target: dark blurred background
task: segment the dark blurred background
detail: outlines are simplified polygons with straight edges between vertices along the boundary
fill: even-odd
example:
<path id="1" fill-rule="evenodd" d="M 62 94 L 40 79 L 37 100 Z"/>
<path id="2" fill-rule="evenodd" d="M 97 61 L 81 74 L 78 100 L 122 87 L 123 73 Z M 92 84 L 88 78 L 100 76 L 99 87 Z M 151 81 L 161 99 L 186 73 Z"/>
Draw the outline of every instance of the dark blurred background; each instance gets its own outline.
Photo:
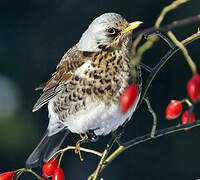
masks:
<path id="1" fill-rule="evenodd" d="M 47 81 L 55 70 L 57 64 L 66 51 L 77 42 L 86 28 L 94 18 L 106 12 L 116 12 L 121 14 L 129 21 L 140 20 L 144 22 L 142 29 L 152 26 L 164 6 L 168 5 L 173 0 L 156 0 L 152 1 L 146 0 L 101 0 L 95 1 L 87 0 L 83 1 L 73 0 L 61 0 L 57 1 L 49 0 L 22 0 L 18 1 L 4 0 L 0 0 L 0 20 L 1 24 L 0 33 L 0 173 L 6 171 L 18 169 L 24 167 L 25 160 L 33 150 L 40 140 L 48 125 L 48 114 L 46 106 L 36 113 L 32 113 L 32 107 L 41 93 L 33 90 L 40 84 Z M 200 178 L 200 158 L 199 154 L 200 150 L 200 128 L 196 128 L 189 131 L 176 133 L 145 143 L 136 146 L 123 153 L 108 167 L 104 171 L 101 175 L 106 180 L 133 179 L 148 180 L 152 179 L 157 180 L 182 179 L 196 179 Z M 192 74 L 182 54 L 179 52 L 172 57 L 155 79 L 148 93 L 151 101 L 153 109 L 157 112 L 158 120 L 158 128 L 162 128 L 177 124 L 181 120 L 167 121 L 165 118 L 165 109 L 167 104 L 173 99 L 181 99 L 187 97 L 185 85 Z M 79 180 L 86 179 L 95 168 L 99 159 L 93 155 L 83 154 L 84 158 L 84 162 L 80 162 L 79 157 L 70 151 L 65 153 L 62 165 L 67 179 Z M 127 140 L 144 134 L 150 131 L 152 122 L 151 116 L 148 112 L 145 104 L 143 104 L 134 115 L 131 122 L 127 124 L 123 140 Z M 169 13 L 162 24 L 166 24 L 176 20 L 199 14 L 200 0 L 194 0 L 183 5 L 178 9 Z M 169 49 L 165 42 L 161 41 L 154 46 L 154 48 L 144 54 L 143 62 L 148 65 L 154 66 Z M 200 24 L 197 23 L 180 28 L 175 29 L 174 31 L 179 41 L 196 32 Z M 199 40 L 188 46 L 189 52 L 197 64 L 199 69 L 200 61 L 199 50 L 200 41 Z M 97 143 L 91 143 L 83 146 L 102 151 L 111 136 L 101 137 Z M 80 136 L 71 133 L 65 141 L 65 145 L 69 144 L 74 145 Z M 200 118 L 199 108 L 198 103 L 195 107 L 196 118 Z M 35 179 L 35 177 L 25 174 L 21 179 Z M 144 72 L 144 81 L 148 73 Z"/>

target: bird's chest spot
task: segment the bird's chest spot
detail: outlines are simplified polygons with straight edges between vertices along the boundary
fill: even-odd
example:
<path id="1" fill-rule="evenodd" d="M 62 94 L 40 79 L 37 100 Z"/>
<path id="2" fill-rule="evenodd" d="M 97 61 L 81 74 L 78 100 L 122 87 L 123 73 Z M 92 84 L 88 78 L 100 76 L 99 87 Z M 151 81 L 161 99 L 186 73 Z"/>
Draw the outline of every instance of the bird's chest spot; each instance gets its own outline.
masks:
<path id="1" fill-rule="evenodd" d="M 106 96 L 107 100 L 113 97 L 118 93 L 121 88 L 127 86 L 128 79 L 129 75 L 129 61 L 127 57 L 122 53 L 119 51 L 107 52 L 103 51 L 100 53 L 96 53 L 93 57 L 90 65 L 87 70 L 85 70 L 84 74 L 87 79 L 91 84 L 92 92 L 93 92 L 95 96 L 99 97 Z"/>

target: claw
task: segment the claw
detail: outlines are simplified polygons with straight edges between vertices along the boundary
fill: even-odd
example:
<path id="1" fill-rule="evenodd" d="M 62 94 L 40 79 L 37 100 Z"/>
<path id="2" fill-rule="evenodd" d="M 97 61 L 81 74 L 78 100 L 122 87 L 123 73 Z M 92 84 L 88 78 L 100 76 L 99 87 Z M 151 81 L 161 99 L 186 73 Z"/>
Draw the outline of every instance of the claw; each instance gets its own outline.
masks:
<path id="1" fill-rule="evenodd" d="M 97 136 L 94 132 L 93 130 L 89 130 L 86 134 L 88 138 L 89 141 L 94 142 L 98 141 L 98 137 Z"/>

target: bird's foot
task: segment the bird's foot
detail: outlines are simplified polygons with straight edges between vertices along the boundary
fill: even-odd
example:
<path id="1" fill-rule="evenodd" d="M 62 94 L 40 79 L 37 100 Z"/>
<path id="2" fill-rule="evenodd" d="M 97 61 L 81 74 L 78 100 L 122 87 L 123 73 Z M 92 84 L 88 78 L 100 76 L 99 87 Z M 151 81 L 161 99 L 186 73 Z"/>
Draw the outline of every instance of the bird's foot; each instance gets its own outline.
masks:
<path id="1" fill-rule="evenodd" d="M 80 160 L 83 161 L 83 160 L 80 149 L 80 145 L 85 142 L 88 138 L 87 133 L 86 135 L 82 136 L 84 135 L 80 135 L 81 139 L 76 143 L 75 152 L 77 154 L 79 154 Z"/>
<path id="2" fill-rule="evenodd" d="M 96 142 L 98 140 L 98 136 L 95 134 L 93 130 L 89 130 L 86 134 L 88 138 L 88 140 L 92 142 Z"/>

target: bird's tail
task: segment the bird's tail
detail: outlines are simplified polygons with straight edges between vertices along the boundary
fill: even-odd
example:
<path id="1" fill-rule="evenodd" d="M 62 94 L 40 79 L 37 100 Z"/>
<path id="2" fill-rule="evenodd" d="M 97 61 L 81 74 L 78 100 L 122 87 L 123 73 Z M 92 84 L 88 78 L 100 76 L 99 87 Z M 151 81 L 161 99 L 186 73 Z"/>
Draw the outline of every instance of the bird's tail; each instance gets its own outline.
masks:
<path id="1" fill-rule="evenodd" d="M 58 151 L 65 138 L 69 133 L 69 130 L 67 129 L 62 129 L 62 130 L 55 134 L 51 135 L 49 135 L 49 131 L 47 130 L 44 136 L 41 141 L 35 149 L 28 158 L 26 162 L 26 168 L 32 168 L 40 166 L 42 166 L 44 162 L 45 162 L 57 151 Z"/>

